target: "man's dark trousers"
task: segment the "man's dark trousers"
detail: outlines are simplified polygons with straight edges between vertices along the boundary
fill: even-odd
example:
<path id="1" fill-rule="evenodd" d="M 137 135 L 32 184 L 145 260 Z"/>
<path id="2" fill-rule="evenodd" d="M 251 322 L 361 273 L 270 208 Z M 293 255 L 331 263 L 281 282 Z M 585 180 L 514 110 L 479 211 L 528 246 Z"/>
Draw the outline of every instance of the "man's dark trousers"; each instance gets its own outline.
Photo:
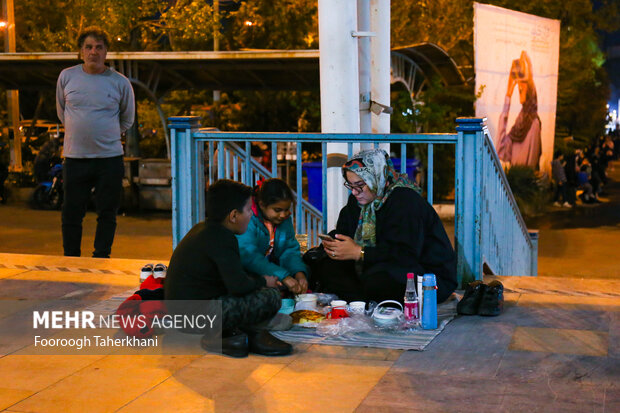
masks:
<path id="1" fill-rule="evenodd" d="M 109 258 L 116 228 L 116 216 L 120 202 L 124 172 L 124 165 L 122 156 L 107 158 L 69 158 L 65 159 L 63 170 L 64 188 L 64 199 L 62 211 L 62 227 L 64 256 L 81 256 L 82 223 L 93 187 L 95 190 L 95 206 L 98 217 L 94 245 L 93 257 L 102 258 Z"/>

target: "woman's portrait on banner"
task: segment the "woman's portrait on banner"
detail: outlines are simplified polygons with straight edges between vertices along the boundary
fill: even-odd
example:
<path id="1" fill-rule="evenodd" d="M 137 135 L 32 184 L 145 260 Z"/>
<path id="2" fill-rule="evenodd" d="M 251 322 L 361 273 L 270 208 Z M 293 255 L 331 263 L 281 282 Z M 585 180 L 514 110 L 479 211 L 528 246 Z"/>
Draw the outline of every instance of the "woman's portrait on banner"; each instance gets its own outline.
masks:
<path id="1" fill-rule="evenodd" d="M 497 145 L 497 150 L 500 160 L 511 165 L 525 165 L 538 170 L 542 149 L 541 130 L 542 126 L 538 111 L 537 94 L 532 71 L 532 64 L 526 51 L 522 51 L 520 57 L 512 61 L 508 78 L 508 82 L 503 109 L 499 119 Z M 514 89 L 518 89 L 521 108 L 513 125 L 508 130 L 507 126 L 510 110 L 511 99 Z"/>

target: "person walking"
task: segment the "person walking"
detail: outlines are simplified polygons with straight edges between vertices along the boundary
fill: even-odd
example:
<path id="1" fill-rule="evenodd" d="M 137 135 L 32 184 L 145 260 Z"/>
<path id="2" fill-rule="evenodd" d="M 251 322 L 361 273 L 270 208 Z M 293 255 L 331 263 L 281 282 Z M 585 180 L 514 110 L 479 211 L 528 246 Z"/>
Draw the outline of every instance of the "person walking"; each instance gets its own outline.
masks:
<path id="1" fill-rule="evenodd" d="M 88 27 L 78 37 L 78 45 L 83 63 L 63 70 L 57 80 L 56 101 L 58 117 L 65 126 L 64 153 L 65 158 L 63 172 L 65 197 L 62 210 L 62 229 L 64 256 L 81 256 L 82 223 L 91 192 L 94 187 L 97 221 L 93 257 L 109 258 L 116 228 L 116 216 L 120 201 L 124 174 L 123 151 L 121 136 L 134 122 L 135 100 L 132 86 L 127 78 L 105 65 L 109 41 L 105 32 L 97 27 Z"/>

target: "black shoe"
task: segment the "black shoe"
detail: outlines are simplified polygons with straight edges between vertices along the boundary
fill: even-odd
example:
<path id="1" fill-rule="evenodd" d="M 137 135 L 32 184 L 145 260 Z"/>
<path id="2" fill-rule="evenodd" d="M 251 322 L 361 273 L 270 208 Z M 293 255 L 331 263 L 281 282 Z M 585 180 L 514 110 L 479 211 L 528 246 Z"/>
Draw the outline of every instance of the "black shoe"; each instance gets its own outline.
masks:
<path id="1" fill-rule="evenodd" d="M 487 286 L 481 281 L 475 281 L 468 284 L 465 291 L 463 298 L 458 302 L 457 307 L 457 313 L 463 315 L 474 315 L 478 314 L 478 309 L 480 305 L 483 295 Z"/>
<path id="2" fill-rule="evenodd" d="M 239 358 L 247 357 L 249 352 L 248 338 L 247 334 L 237 329 L 230 330 L 224 330 L 221 335 L 204 335 L 201 340 L 201 347 L 207 351 L 212 352 L 217 352 L 221 351 L 222 354 L 232 357 Z"/>
<path id="3" fill-rule="evenodd" d="M 249 350 L 253 353 L 266 356 L 282 356 L 290 354 L 293 349 L 291 345 L 273 336 L 268 331 L 260 330 L 262 331 L 248 332 Z"/>
<path id="4" fill-rule="evenodd" d="M 495 280 L 487 285 L 478 310 L 478 314 L 482 316 L 498 316 L 502 312 L 504 300 L 503 292 L 504 288 L 501 282 Z"/>

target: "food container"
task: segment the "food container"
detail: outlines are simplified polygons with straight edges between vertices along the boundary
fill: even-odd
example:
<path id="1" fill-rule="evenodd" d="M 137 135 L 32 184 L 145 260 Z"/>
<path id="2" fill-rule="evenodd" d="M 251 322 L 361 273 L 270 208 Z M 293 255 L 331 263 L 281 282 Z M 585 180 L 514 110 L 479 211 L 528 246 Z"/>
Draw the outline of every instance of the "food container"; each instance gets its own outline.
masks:
<path id="1" fill-rule="evenodd" d="M 402 317 L 403 311 L 403 306 L 399 302 L 392 300 L 385 300 L 378 304 L 373 312 L 372 317 L 375 323 L 379 327 L 393 327 L 397 326 L 400 322 Z M 387 303 L 391 303 L 396 304 L 400 307 L 400 309 L 392 307 L 382 306 Z"/>
<path id="2" fill-rule="evenodd" d="M 305 310 L 316 311 L 317 307 L 317 294 L 301 294 L 296 297 L 297 302 L 295 306 L 295 310 Z"/>

